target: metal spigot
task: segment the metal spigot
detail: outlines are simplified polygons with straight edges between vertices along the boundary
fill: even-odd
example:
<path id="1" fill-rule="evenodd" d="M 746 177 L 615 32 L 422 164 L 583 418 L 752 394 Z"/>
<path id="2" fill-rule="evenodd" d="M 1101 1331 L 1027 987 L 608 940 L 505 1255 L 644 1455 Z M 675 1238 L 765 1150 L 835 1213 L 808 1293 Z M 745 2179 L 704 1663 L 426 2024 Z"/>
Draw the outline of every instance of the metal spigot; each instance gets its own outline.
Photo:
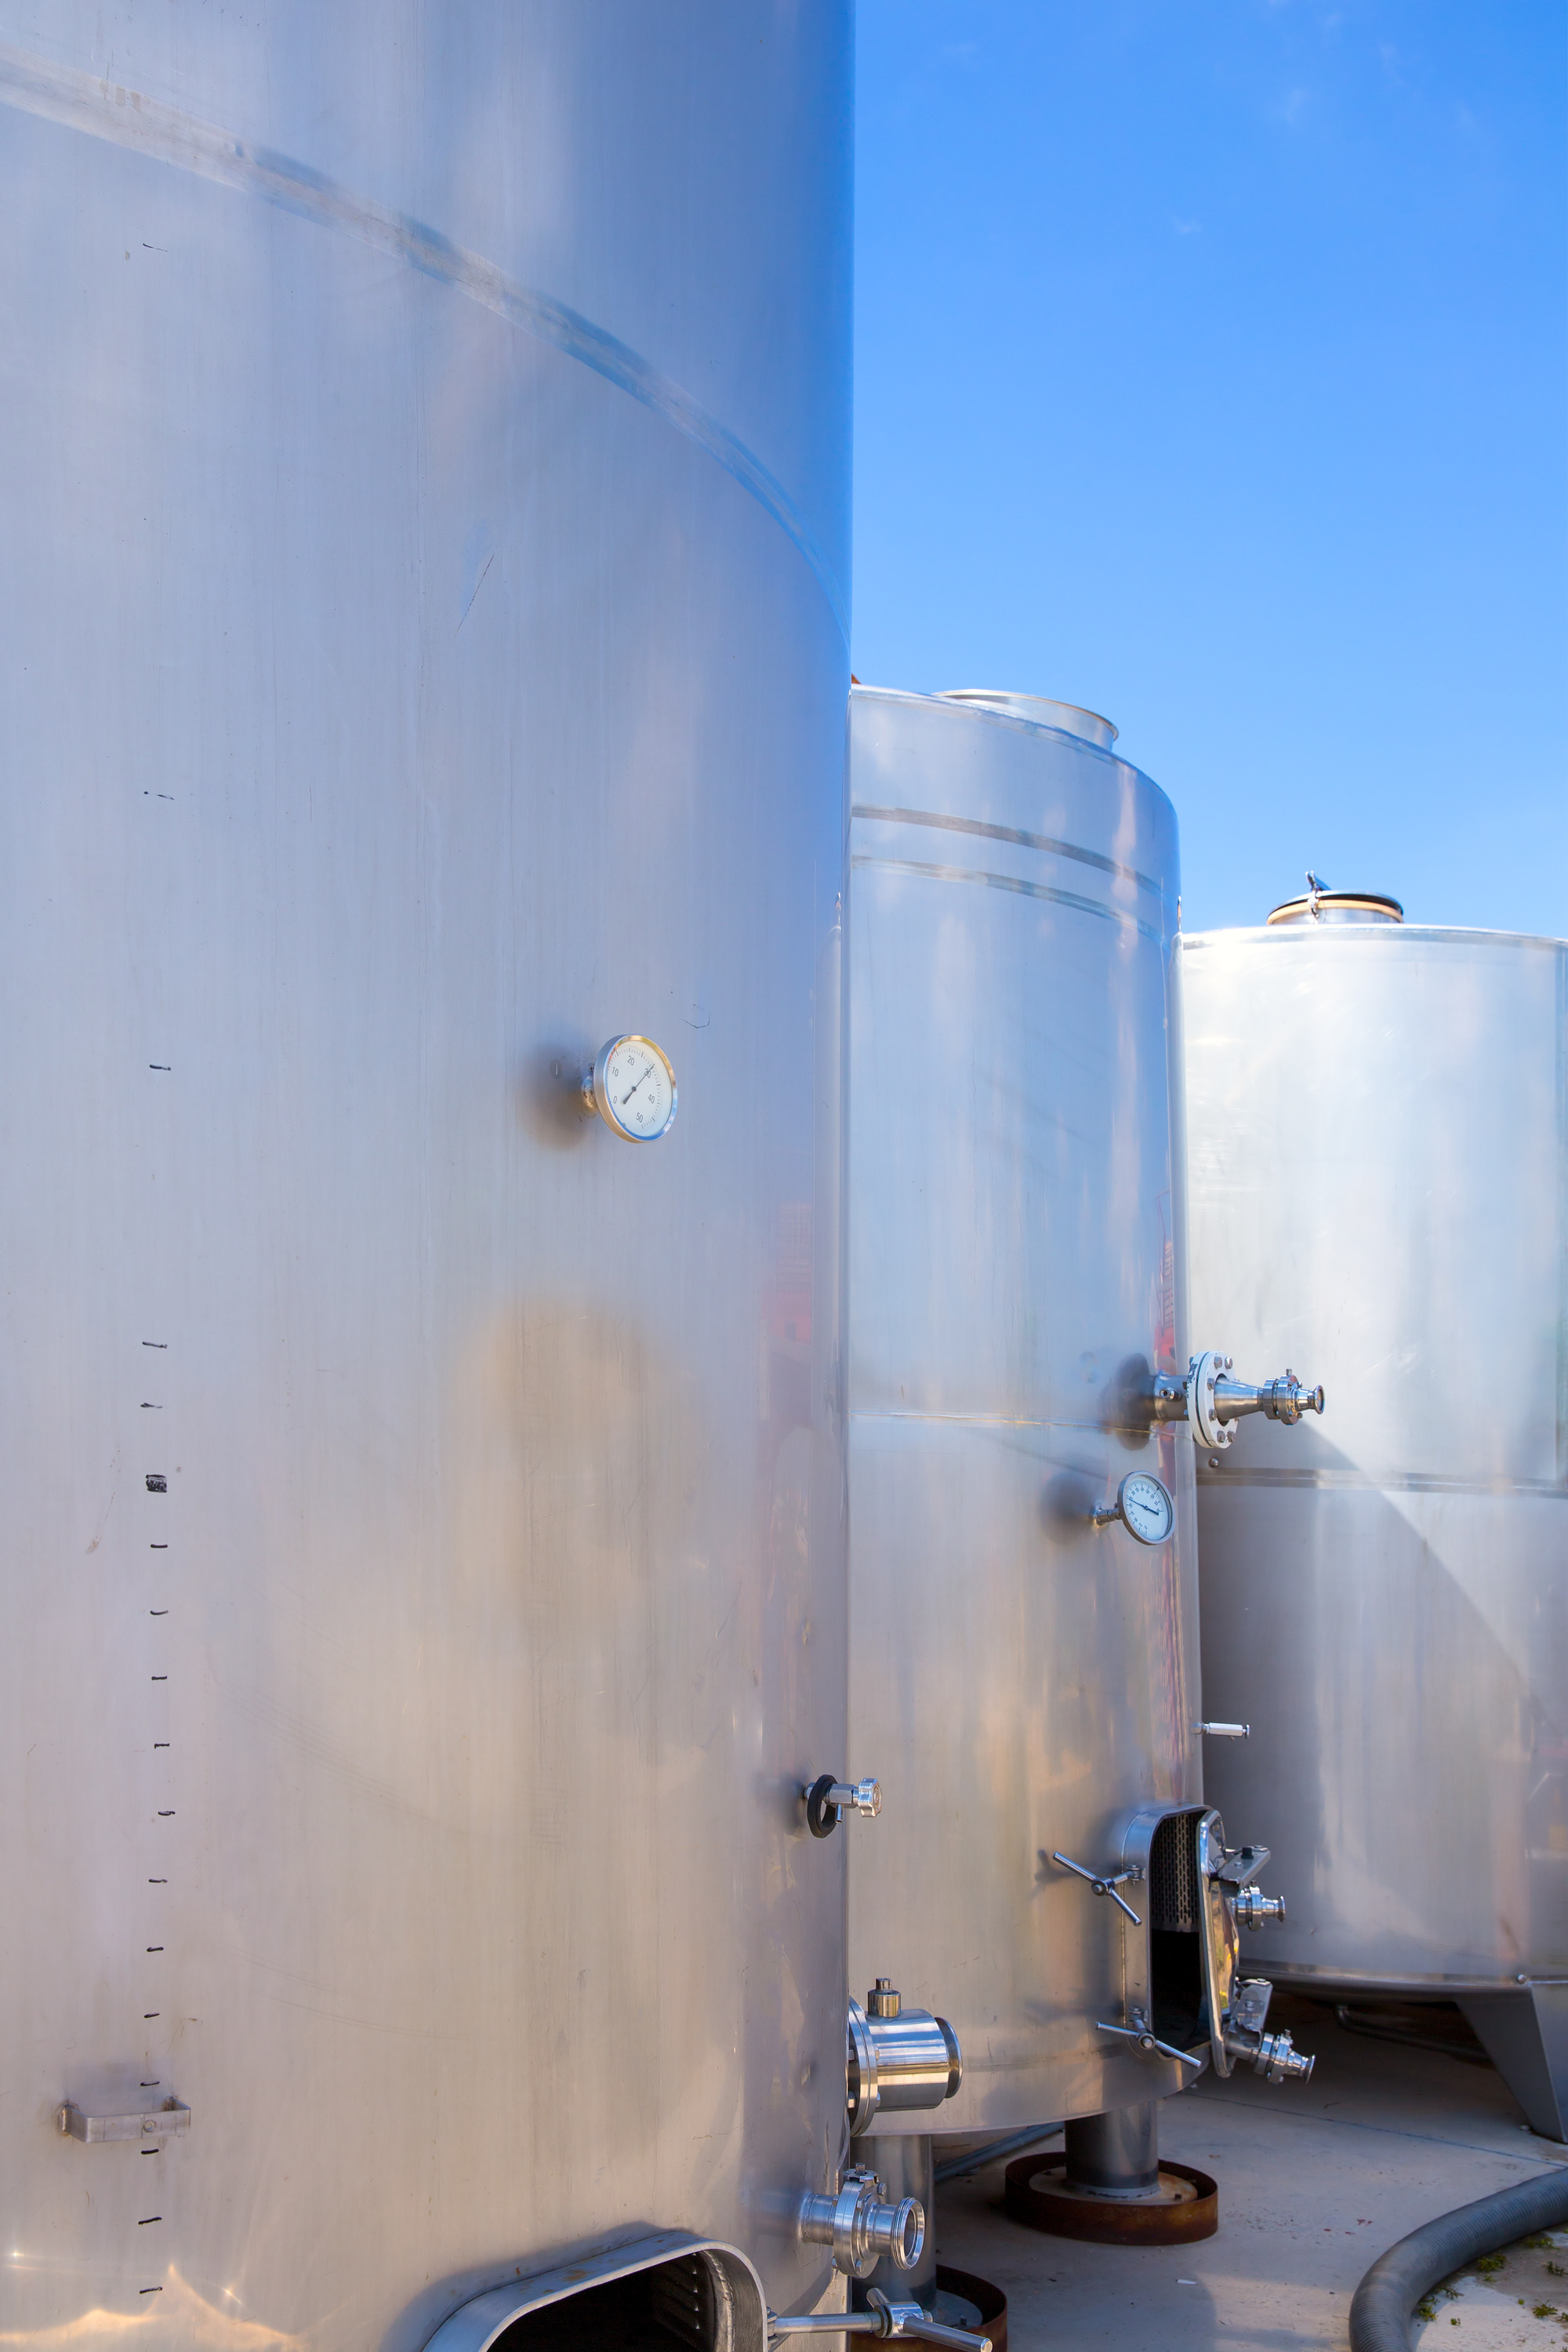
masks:
<path id="1" fill-rule="evenodd" d="M 953 2352 L 992 2352 L 992 2337 L 937 2323 L 918 2303 L 893 2303 L 879 2288 L 868 2290 L 867 2310 L 782 2316 L 769 2311 L 768 2326 L 772 2338 L 794 2335 L 839 2334 L 921 2340 L 955 2348 Z"/>
<path id="2" fill-rule="evenodd" d="M 1316 2057 L 1295 2050 L 1289 2031 L 1267 2032 L 1266 2019 L 1273 1988 L 1267 1979 L 1241 1979 L 1235 1985 L 1225 2025 L 1225 2047 L 1234 2057 L 1249 2059 L 1256 2073 L 1272 2083 L 1309 2080 L 1312 2073 Z"/>
<path id="3" fill-rule="evenodd" d="M 1282 1376 L 1255 1386 L 1234 1378 L 1234 1359 L 1212 1349 L 1192 1358 L 1186 1375 L 1156 1374 L 1147 1393 L 1151 1420 L 1160 1423 L 1187 1421 L 1196 1445 L 1208 1450 L 1225 1450 L 1233 1441 L 1237 1422 L 1255 1412 L 1287 1425 L 1297 1425 L 1307 1412 L 1323 1413 L 1325 1402 L 1324 1388 L 1309 1386 L 1288 1369 Z"/>
<path id="4" fill-rule="evenodd" d="M 890 2256 L 896 2269 L 907 2272 L 916 2266 L 924 2245 L 925 2221 L 922 2209 L 917 2200 L 888 2200 L 881 2179 L 866 2168 L 851 2166 L 843 2174 L 843 2184 L 837 2195 L 808 2192 L 802 2200 L 797 2231 L 802 2241 L 831 2246 L 836 2266 L 859 2281 L 869 2276 L 883 2254 Z"/>
<path id="5" fill-rule="evenodd" d="M 881 1795 L 879 1780 L 870 1777 L 852 1784 L 838 1781 L 832 1774 L 825 1774 L 814 1783 L 803 1786 L 800 1792 L 805 1805 L 807 1823 L 813 1836 L 821 1839 L 830 1835 L 847 1811 L 872 1819 L 880 1813 Z"/>
<path id="6" fill-rule="evenodd" d="M 1247 1885 L 1241 1887 L 1234 1898 L 1235 1916 L 1239 1926 L 1256 1930 L 1267 1925 L 1283 1925 L 1286 1921 L 1286 1901 L 1282 1896 L 1268 1896 L 1255 1885 Z"/>

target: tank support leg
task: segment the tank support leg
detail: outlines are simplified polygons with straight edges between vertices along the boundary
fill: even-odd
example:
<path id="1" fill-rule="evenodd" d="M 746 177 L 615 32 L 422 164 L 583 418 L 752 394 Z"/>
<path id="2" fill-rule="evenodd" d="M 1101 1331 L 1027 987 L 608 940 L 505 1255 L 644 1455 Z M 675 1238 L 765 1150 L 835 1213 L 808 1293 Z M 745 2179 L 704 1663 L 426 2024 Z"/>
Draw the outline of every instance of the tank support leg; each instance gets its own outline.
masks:
<path id="1" fill-rule="evenodd" d="M 1065 2126 L 1066 2179 L 1068 2187 L 1111 2198 L 1149 2199 L 1159 2193 L 1158 2122 L 1159 2102 L 1151 2100 L 1119 2109 L 1074 2119 Z"/>
<path id="2" fill-rule="evenodd" d="M 1459 2007 L 1525 2113 L 1532 2130 L 1545 2137 L 1561 2142 L 1568 2139 L 1568 1985 L 1535 1985 L 1458 1997 Z"/>

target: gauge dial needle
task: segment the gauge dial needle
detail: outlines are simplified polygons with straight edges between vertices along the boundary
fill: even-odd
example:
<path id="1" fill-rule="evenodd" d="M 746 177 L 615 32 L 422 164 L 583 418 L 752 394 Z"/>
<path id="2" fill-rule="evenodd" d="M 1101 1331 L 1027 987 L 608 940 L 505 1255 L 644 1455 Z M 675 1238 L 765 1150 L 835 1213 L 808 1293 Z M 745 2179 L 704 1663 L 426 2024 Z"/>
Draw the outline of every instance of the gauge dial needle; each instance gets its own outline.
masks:
<path id="1" fill-rule="evenodd" d="M 651 1072 L 652 1065 L 648 1064 L 621 1099 L 619 1107 L 624 1108 L 637 1089 Z"/>

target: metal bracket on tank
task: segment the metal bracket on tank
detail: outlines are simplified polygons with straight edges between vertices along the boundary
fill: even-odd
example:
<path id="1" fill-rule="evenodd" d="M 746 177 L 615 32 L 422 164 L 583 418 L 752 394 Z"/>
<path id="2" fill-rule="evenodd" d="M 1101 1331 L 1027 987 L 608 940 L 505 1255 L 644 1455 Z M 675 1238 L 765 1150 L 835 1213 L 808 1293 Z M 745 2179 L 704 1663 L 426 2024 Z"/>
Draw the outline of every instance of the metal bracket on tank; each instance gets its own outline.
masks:
<path id="1" fill-rule="evenodd" d="M 55 2112 L 58 2133 L 88 2144 L 132 2141 L 163 2141 L 189 2132 L 191 2118 L 191 2108 L 171 2095 L 155 2106 L 128 2113 L 103 2114 L 84 2112 L 74 2101 L 65 2101 Z"/>

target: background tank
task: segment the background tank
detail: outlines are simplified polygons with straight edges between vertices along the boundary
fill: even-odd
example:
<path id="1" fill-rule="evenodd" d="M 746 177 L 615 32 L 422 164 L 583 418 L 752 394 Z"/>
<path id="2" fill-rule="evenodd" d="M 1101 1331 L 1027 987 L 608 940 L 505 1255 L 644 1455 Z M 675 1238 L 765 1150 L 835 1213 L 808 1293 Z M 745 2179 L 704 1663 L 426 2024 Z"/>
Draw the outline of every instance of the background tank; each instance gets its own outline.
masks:
<path id="1" fill-rule="evenodd" d="M 1213 1801 L 1265 1816 L 1289 1918 L 1265 1955 L 1268 1972 L 1312 1988 L 1415 1989 L 1460 2000 L 1538 2129 L 1561 2138 L 1568 2126 L 1568 1262 L 1567 948 L 1555 940 L 1400 925 L 1396 903 L 1314 888 L 1264 928 L 1193 936 L 1184 942 L 1194 1328 L 1241 1350 L 1265 1336 L 1326 1384 L 1329 1417 L 1290 1435 L 1259 1426 L 1253 1444 L 1199 1465 L 1204 1675 L 1208 1707 L 1251 1722 L 1250 1741 L 1208 1757 Z"/>
<path id="2" fill-rule="evenodd" d="M 18 7 L 4 0 L 4 482 L 6 1464 L 3 1972 L 14 2021 L 0 2063 L 5 2329 L 28 2340 L 280 2347 L 414 2347 L 477 2289 L 667 2228 L 741 2244 L 780 2307 L 814 2299 L 830 2258 L 795 2239 L 795 2208 L 838 2157 L 844 2099 L 843 1851 L 808 1839 L 796 1794 L 845 1745 L 841 1441 L 826 1416 L 836 1339 L 835 907 L 841 872 L 847 391 L 848 11 L 551 5 Z M 618 1031 L 650 1032 L 675 1064 L 680 1108 L 666 1140 L 636 1148 L 580 1108 L 578 1074 Z M 155 2114 L 190 2119 L 107 2146 L 59 2136 L 55 2117 Z"/>
<path id="3" fill-rule="evenodd" d="M 850 700 L 848 1349 L 853 1769 L 882 1776 L 881 1819 L 850 1830 L 850 1982 L 859 1998 L 880 1977 L 952 2021 L 963 2055 L 963 2084 L 937 2113 L 879 2116 L 876 2133 L 987 2132 L 1125 2105 L 1180 2088 L 1181 2067 L 1139 2058 L 1096 2026 L 1121 2017 L 1125 1989 L 1121 1915 L 1050 1857 L 1057 1849 L 1100 1872 L 1118 1869 L 1124 1825 L 1141 1807 L 1199 1802 L 1192 1444 L 1184 1424 L 1118 1435 L 1121 1391 L 1187 1365 L 1179 1291 L 1182 1159 L 1173 1124 L 1172 974 L 1178 892 L 1176 823 L 1164 795 L 1110 750 L 1115 730 L 1091 714 L 1027 696 L 928 697 L 859 688 Z M 1156 1471 L 1176 1500 L 1174 1539 L 1149 1548 L 1089 1518 L 1131 1469 Z"/>

